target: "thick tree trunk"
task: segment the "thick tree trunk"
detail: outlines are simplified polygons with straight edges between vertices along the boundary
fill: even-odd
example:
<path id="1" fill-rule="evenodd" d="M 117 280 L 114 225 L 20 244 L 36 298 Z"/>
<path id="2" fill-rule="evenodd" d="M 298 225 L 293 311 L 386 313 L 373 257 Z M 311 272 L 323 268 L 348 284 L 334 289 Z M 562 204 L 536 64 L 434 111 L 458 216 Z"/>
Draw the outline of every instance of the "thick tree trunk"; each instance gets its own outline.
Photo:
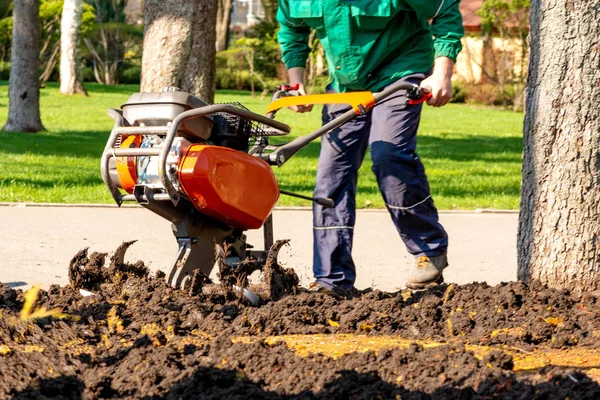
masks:
<path id="1" fill-rule="evenodd" d="M 226 50 L 228 46 L 229 32 L 229 27 L 230 23 L 233 0 L 218 0 L 218 6 L 216 22 L 216 52 Z"/>
<path id="2" fill-rule="evenodd" d="M 216 35 L 215 30 L 217 6 L 217 0 L 198 0 L 181 2 L 174 0 L 146 0 L 144 4 L 145 18 L 145 30 L 142 63 L 142 76 L 141 91 L 146 92 L 157 91 L 164 87 L 171 86 L 176 86 L 201 98 L 208 102 L 212 102 L 214 97 L 215 63 L 215 43 Z"/>
<path id="3" fill-rule="evenodd" d="M 13 7 L 13 33 L 11 56 L 11 70 L 9 80 L 9 108 L 8 119 L 2 130 L 17 132 L 35 132 L 44 130 L 40 119 L 39 102 L 39 78 L 38 71 L 40 40 L 39 13 L 39 0 L 15 0 Z"/>
<path id="4" fill-rule="evenodd" d="M 592 290 L 600 287 L 600 115 L 599 111 L 600 87 L 600 0 L 570 0 L 548 1 L 534 0 L 531 4 L 531 46 L 529 74 L 526 96 L 526 113 L 524 125 L 524 155 L 521 209 L 518 242 L 519 280 L 538 279 L 550 285 L 580 291 Z"/>
<path id="5" fill-rule="evenodd" d="M 64 3 L 61 22 L 60 59 L 60 93 L 67 95 L 80 94 L 87 95 L 82 82 L 82 77 L 80 67 L 78 49 L 79 28 L 81 24 L 83 5 L 83 0 L 65 0 Z"/>

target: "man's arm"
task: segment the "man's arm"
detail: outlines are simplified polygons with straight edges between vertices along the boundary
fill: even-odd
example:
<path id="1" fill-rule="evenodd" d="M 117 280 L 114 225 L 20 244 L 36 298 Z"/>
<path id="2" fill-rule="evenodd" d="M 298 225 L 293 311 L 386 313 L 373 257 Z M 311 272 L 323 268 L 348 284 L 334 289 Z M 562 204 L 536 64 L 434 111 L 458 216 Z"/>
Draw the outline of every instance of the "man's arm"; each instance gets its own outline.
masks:
<path id="1" fill-rule="evenodd" d="M 277 19 L 280 27 L 277 38 L 281 47 L 282 55 L 282 61 L 286 66 L 288 73 L 289 84 L 299 84 L 299 88 L 298 92 L 302 95 L 306 95 L 306 91 L 304 85 L 304 77 L 306 62 L 310 52 L 308 41 L 310 33 L 310 29 L 304 21 L 290 16 L 288 1 L 279 1 L 279 5 L 277 13 Z M 295 106 L 290 108 L 297 112 L 307 112 L 312 109 L 312 105 L 308 106 Z"/>
<path id="2" fill-rule="evenodd" d="M 427 104 L 432 106 L 439 107 L 446 105 L 452 97 L 452 86 L 451 79 L 455 62 L 450 58 L 442 56 L 435 59 L 434 69 L 432 75 L 421 82 L 421 87 L 428 88 L 432 94 L 431 98 L 427 100 Z"/>
<path id="3" fill-rule="evenodd" d="M 453 0 L 441 0 L 441 2 L 418 2 L 421 4 L 427 4 L 437 7 L 433 16 L 431 24 L 431 29 L 434 39 L 435 62 L 432 76 L 424 80 L 421 84 L 422 87 L 431 87 L 432 97 L 426 102 L 430 105 L 439 107 L 448 103 L 452 96 L 452 88 L 451 79 L 455 62 L 458 55 L 462 47 L 460 40 L 464 34 L 464 29 L 462 23 L 462 17 L 459 8 L 459 1 Z M 433 7 L 429 10 L 422 12 L 434 13 Z M 432 18 L 431 14 L 425 18 Z"/>
<path id="4" fill-rule="evenodd" d="M 279 1 L 279 5 L 276 18 L 279 24 L 279 30 L 277 36 L 278 41 L 280 45 L 282 54 L 282 61 L 288 70 L 295 68 L 301 68 L 304 70 L 310 51 L 308 40 L 310 33 L 310 29 L 306 23 L 301 19 L 291 17 L 289 11 L 289 6 L 288 1 Z"/>

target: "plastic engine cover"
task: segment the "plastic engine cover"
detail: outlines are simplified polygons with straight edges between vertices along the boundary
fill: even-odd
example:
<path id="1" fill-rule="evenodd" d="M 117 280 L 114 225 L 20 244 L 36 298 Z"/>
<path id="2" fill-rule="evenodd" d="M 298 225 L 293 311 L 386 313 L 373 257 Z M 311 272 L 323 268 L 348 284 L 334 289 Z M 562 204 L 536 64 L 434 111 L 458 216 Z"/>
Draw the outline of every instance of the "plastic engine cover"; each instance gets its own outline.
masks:
<path id="1" fill-rule="evenodd" d="M 270 166 L 265 162 L 243 152 L 223 147 L 202 145 L 197 144 L 189 146 L 183 157 L 179 169 L 179 180 L 184 192 L 199 211 L 233 227 L 244 229 L 257 229 L 261 227 L 275 205 L 279 197 L 279 188 L 274 174 Z"/>
<path id="2" fill-rule="evenodd" d="M 178 116 L 179 114 L 192 109 L 203 107 L 208 105 L 206 102 L 188 93 L 183 92 L 176 88 L 165 88 L 159 92 L 141 93 L 135 93 L 129 97 L 126 103 L 122 105 L 123 115 L 130 125 L 135 126 L 143 124 L 149 126 L 159 126 L 166 125 Z M 212 126 L 212 120 L 208 117 L 190 119 L 182 123 L 179 128 L 181 135 L 194 139 L 200 138 L 205 140 L 210 137 Z"/>

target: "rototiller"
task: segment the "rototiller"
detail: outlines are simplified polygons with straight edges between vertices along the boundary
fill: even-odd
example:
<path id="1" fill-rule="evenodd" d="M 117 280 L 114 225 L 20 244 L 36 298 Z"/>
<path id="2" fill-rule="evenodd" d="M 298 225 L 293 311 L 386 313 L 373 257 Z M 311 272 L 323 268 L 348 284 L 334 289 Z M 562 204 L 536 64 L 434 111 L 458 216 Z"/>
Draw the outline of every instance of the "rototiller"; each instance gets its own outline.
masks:
<path id="1" fill-rule="evenodd" d="M 401 90 L 406 91 L 410 103 L 424 102 L 428 94 L 418 86 L 399 81 L 379 93 L 361 92 L 319 95 L 297 96 L 297 87 L 283 85 L 277 88 L 265 116 L 254 113 L 237 103 L 209 105 L 199 98 L 171 87 L 156 93 L 135 93 L 119 110 L 110 108 L 109 113 L 115 123 L 102 156 L 101 165 L 102 177 L 117 204 L 132 200 L 170 221 L 179 246 L 177 256 L 166 275 L 167 282 L 175 288 L 189 288 L 198 274 L 208 277 L 217 260 L 235 268 L 243 263 L 259 269 L 269 260 L 276 262 L 279 246 L 274 246 L 272 211 L 281 193 L 314 201 L 326 207 L 334 207 L 332 199 L 307 197 L 280 190 L 271 166 L 281 166 L 312 141 L 359 115 L 366 113 L 380 101 Z M 276 111 L 290 105 L 342 103 L 351 104 L 351 110 L 306 136 L 299 137 L 284 145 L 269 146 L 268 136 L 288 135 L 291 127 L 274 119 Z M 256 250 L 246 242 L 245 230 L 262 228 L 264 232 L 264 250 Z M 227 246 L 227 254 L 223 251 L 222 244 Z"/>

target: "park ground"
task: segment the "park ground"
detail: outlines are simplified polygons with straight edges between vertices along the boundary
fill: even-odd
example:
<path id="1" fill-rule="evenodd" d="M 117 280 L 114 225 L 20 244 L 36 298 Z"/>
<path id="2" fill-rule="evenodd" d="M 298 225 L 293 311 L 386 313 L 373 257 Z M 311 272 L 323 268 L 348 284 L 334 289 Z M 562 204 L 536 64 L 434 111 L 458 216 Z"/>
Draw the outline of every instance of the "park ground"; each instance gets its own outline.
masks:
<path id="1" fill-rule="evenodd" d="M 600 299 L 522 282 L 499 283 L 516 279 L 516 238 L 522 139 L 521 114 L 467 105 L 450 105 L 442 109 L 425 108 L 419 144 L 442 220 L 451 237 L 446 285 L 415 293 L 401 289 L 413 262 L 404 249 L 381 202 L 367 158 L 361 171 L 359 207 L 379 209 L 358 211 L 355 246 L 361 293 L 354 296 L 300 292 L 278 299 L 268 289 L 263 307 L 248 307 L 227 284 L 208 285 L 205 292 L 190 295 L 168 287 L 156 271 L 170 264 L 176 245 L 167 222 L 136 205 L 118 209 L 112 202 L 99 176 L 99 158 L 112 124 L 104 111 L 123 103 L 136 86 L 105 87 L 89 84 L 90 97 L 65 98 L 51 85 L 42 90 L 42 119 L 48 131 L 36 134 L 0 134 L 0 325 L 0 398 L 262 398 L 266 399 L 427 398 L 599 398 L 600 356 Z M 310 282 L 311 218 L 309 210 L 278 208 L 274 213 L 276 238 L 292 238 L 291 246 L 283 249 L 280 262 L 297 270 L 302 285 Z M 311 194 L 319 145 L 313 144 L 276 173 L 283 188 Z M 319 126 L 319 111 L 305 115 L 281 114 L 299 136 Z M 256 112 L 264 110 L 266 102 L 240 92 L 218 92 L 217 102 L 239 101 Z M 124 264 L 89 254 L 93 251 L 110 252 L 124 241 L 137 239 Z M 0 86 L 0 119 L 6 116 L 6 84 Z M 279 206 L 307 205 L 283 197 Z M 40 282 L 47 291 L 19 290 Z M 249 232 L 250 242 L 260 242 L 260 232 Z M 126 262 L 144 259 L 152 274 L 143 265 Z M 78 288 L 96 293 L 83 297 Z"/>

